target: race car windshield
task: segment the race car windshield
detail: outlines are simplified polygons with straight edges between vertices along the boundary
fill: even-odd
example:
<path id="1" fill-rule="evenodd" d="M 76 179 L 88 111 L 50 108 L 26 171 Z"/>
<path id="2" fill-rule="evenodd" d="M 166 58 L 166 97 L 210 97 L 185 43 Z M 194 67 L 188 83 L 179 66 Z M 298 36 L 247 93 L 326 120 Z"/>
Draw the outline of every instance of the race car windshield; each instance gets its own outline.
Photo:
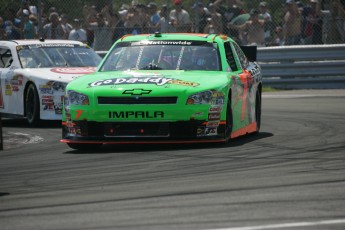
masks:
<path id="1" fill-rule="evenodd" d="M 96 67 L 100 63 L 101 59 L 95 52 L 88 48 L 80 46 L 62 46 L 52 47 L 54 46 L 47 47 L 43 47 L 23 46 L 18 52 L 19 58 L 23 68 L 41 68 L 64 67 Z"/>
<path id="2" fill-rule="evenodd" d="M 166 45 L 159 44 L 149 45 L 145 44 L 141 45 L 131 45 L 128 43 L 123 44 L 119 43 L 111 52 L 106 59 L 100 71 L 143 70 L 192 70 L 215 71 L 221 70 L 218 51 L 214 44 L 200 45 Z"/>

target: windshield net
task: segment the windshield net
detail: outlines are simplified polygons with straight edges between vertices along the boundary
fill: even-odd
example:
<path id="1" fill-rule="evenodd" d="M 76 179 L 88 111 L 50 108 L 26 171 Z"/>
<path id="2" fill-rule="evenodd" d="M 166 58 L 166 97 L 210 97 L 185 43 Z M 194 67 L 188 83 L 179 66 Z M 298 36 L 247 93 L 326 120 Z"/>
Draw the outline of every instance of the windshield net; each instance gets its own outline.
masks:
<path id="1" fill-rule="evenodd" d="M 216 71 L 220 70 L 220 63 L 217 49 L 212 44 L 203 46 L 197 45 L 190 45 L 186 46 L 182 45 L 128 45 L 129 43 L 126 45 L 117 45 L 111 52 L 106 59 L 100 71 L 132 70 L 143 70 L 147 69 L 158 70 L 199 70 Z"/>
<path id="2" fill-rule="evenodd" d="M 71 46 L 47 47 L 27 46 L 23 46 L 18 52 L 19 58 L 23 68 L 40 68 L 63 67 L 95 67 L 101 62 L 101 57 L 95 53 L 92 49 L 86 47 L 80 46 Z"/>

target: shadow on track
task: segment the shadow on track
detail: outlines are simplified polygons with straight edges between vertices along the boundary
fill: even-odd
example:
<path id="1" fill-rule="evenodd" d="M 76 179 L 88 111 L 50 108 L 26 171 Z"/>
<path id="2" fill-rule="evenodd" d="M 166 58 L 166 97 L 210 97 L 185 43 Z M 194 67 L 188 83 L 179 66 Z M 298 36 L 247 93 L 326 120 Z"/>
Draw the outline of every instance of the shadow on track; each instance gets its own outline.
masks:
<path id="1" fill-rule="evenodd" d="M 22 118 L 3 118 L 2 121 L 2 125 L 3 127 L 22 128 L 61 128 L 61 121 L 52 121 L 42 120 L 37 127 L 32 127 L 27 123 L 26 119 Z"/>
<path id="2" fill-rule="evenodd" d="M 208 143 L 186 144 L 117 144 L 106 144 L 98 149 L 91 149 L 86 151 L 84 150 L 73 150 L 62 153 L 64 154 L 109 154 L 119 152 L 141 152 L 164 151 L 186 150 L 199 149 L 207 149 L 235 147 L 244 145 L 249 143 L 255 141 L 265 138 L 272 137 L 273 133 L 261 132 L 258 134 L 250 134 L 231 140 L 227 143 Z"/>

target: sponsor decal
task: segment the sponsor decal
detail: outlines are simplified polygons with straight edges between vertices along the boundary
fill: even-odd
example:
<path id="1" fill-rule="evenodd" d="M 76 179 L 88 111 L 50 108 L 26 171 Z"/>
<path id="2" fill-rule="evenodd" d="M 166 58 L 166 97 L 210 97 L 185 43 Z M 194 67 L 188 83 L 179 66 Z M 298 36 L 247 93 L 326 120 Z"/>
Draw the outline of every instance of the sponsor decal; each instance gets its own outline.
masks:
<path id="1" fill-rule="evenodd" d="M 208 123 L 207 121 L 206 127 L 218 127 L 220 123 L 219 121 L 209 121 Z"/>
<path id="2" fill-rule="evenodd" d="M 155 41 L 144 40 L 140 41 L 140 44 L 143 45 L 188 45 L 188 46 L 192 45 L 192 42 L 188 41 Z"/>
<path id="3" fill-rule="evenodd" d="M 80 45 L 69 44 L 65 43 L 67 44 L 52 43 L 48 44 L 50 43 L 43 43 L 34 45 L 33 46 L 38 48 L 43 47 L 77 47 Z"/>
<path id="4" fill-rule="evenodd" d="M 205 133 L 205 127 L 198 127 L 197 130 L 197 136 L 203 136 Z"/>
<path id="5" fill-rule="evenodd" d="M 206 128 L 205 131 L 205 135 L 208 136 L 212 136 L 217 135 L 217 128 Z"/>
<path id="6" fill-rule="evenodd" d="M 214 106 L 209 108 L 209 113 L 220 113 L 222 111 L 222 107 L 220 106 Z"/>
<path id="7" fill-rule="evenodd" d="M 131 77 L 129 78 L 115 78 L 96 81 L 88 84 L 90 86 L 88 87 L 107 86 L 115 85 L 130 84 L 154 84 L 158 86 L 162 86 L 168 84 L 175 84 L 187 86 L 194 86 L 192 87 L 199 85 L 199 84 L 191 82 L 184 81 L 176 79 L 161 77 Z"/>
<path id="8" fill-rule="evenodd" d="M 12 88 L 10 84 L 6 83 L 5 86 L 5 95 L 11 96 L 12 94 Z"/>
<path id="9" fill-rule="evenodd" d="M 54 68 L 49 71 L 51 71 L 56 73 L 67 74 L 88 74 L 92 73 L 96 71 L 96 67 L 85 67 L 83 68 L 79 67 L 81 68 Z"/>
<path id="10" fill-rule="evenodd" d="M 183 81 L 181 80 L 175 79 L 173 80 L 169 83 L 177 85 L 189 86 L 194 87 L 199 86 L 199 84 L 194 82 Z"/>
<path id="11" fill-rule="evenodd" d="M 136 89 L 133 89 L 129 90 L 125 90 L 122 94 L 134 95 L 138 95 L 149 94 L 152 90 Z"/>
<path id="12" fill-rule="evenodd" d="M 208 114 L 208 120 L 212 120 L 212 121 L 216 120 L 220 120 L 220 113 L 212 113 Z"/>
<path id="13" fill-rule="evenodd" d="M 117 118 L 164 118 L 164 112 L 162 111 L 123 111 L 109 111 L 109 113 L 108 114 L 110 119 Z"/>

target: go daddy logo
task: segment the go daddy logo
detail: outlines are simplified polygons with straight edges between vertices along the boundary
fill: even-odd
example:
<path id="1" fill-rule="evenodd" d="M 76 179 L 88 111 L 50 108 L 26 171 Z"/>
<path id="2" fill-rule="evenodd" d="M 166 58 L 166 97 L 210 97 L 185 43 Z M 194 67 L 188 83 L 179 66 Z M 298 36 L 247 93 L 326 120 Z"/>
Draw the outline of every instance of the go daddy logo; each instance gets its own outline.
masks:
<path id="1" fill-rule="evenodd" d="M 177 79 L 160 77 L 133 77 L 131 78 L 117 78 L 102 80 L 97 81 L 87 84 L 90 86 L 88 87 L 107 86 L 113 85 L 130 84 L 154 84 L 158 86 L 160 86 L 170 83 L 168 84 L 173 84 L 189 86 L 197 86 L 198 84 L 196 83 L 178 80 Z"/>

